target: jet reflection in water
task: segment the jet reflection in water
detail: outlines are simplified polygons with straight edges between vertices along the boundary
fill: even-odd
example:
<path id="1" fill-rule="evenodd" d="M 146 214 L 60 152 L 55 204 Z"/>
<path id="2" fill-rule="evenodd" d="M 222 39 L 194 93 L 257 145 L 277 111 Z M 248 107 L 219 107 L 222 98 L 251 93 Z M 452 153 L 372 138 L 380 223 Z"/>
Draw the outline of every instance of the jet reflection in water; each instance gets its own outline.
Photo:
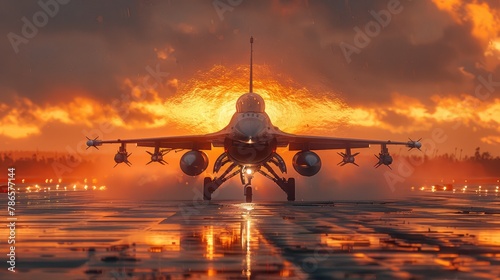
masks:
<path id="1" fill-rule="evenodd" d="M 241 234 L 240 232 L 241 240 L 241 245 L 242 249 L 246 251 L 245 258 L 243 264 L 244 269 L 241 274 L 245 275 L 249 280 L 251 275 L 251 262 L 252 254 L 251 256 L 252 234 L 251 236 L 252 230 L 252 223 L 251 210 L 253 210 L 253 206 L 245 203 L 240 206 L 247 211 L 242 213 L 243 220 L 241 222 Z M 254 241 L 258 242 L 258 239 Z"/>
<path id="2" fill-rule="evenodd" d="M 308 202 L 292 205 L 282 203 L 244 204 L 231 202 L 190 205 L 177 202 L 151 201 L 120 201 L 98 200 L 89 192 L 71 192 L 58 196 L 53 193 L 20 193 L 17 208 L 24 221 L 15 236 L 23 241 L 16 245 L 16 255 L 23 256 L 23 267 L 14 278 L 5 278 L 6 272 L 0 272 L 0 279 L 207 279 L 280 279 L 287 277 L 294 279 L 340 279 L 345 275 L 358 279 L 431 279 L 439 275 L 441 279 L 497 279 L 500 274 L 498 263 L 500 236 L 497 216 L 500 211 L 498 197 L 440 191 L 426 193 L 416 190 L 417 195 L 401 201 L 316 203 Z M 7 218 L 5 212 L 0 218 Z"/>
<path id="3" fill-rule="evenodd" d="M 177 214 L 168 217 L 149 225 L 147 231 L 138 233 L 128 237 L 129 240 L 135 240 L 137 245 L 137 251 L 148 252 L 148 254 L 137 254 L 138 258 L 145 260 L 149 259 L 154 261 L 149 262 L 156 276 L 188 274 L 192 277 L 219 279 L 235 278 L 240 279 L 281 279 L 280 277 L 297 276 L 297 269 L 281 255 L 272 244 L 266 242 L 258 227 L 262 213 L 250 203 L 223 203 L 225 204 L 207 205 L 198 213 L 193 212 L 189 217 Z M 141 248 L 141 243 L 148 247 Z"/>
<path id="4" fill-rule="evenodd" d="M 253 210 L 253 206 L 247 203 L 243 203 L 239 206 L 241 209 L 241 220 L 239 223 L 239 229 L 237 223 L 227 224 L 223 226 L 211 225 L 205 226 L 202 231 L 202 238 L 205 248 L 204 258 L 209 261 L 213 261 L 219 258 L 225 257 L 224 252 L 241 250 L 244 255 L 242 258 L 242 266 L 241 275 L 249 279 L 251 278 L 252 270 L 252 249 L 260 247 L 259 246 L 258 232 L 252 229 L 252 220 L 251 211 Z M 208 276 L 214 276 L 217 272 L 211 265 L 208 270 Z M 238 244 L 242 244 L 239 250 L 238 248 Z"/>

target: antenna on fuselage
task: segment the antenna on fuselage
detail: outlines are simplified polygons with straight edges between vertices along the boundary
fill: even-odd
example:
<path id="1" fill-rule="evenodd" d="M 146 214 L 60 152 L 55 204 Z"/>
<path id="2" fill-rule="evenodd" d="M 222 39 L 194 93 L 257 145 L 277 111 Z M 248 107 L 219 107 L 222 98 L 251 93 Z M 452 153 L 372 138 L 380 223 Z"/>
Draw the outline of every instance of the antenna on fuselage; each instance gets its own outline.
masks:
<path id="1" fill-rule="evenodd" d="M 250 77 L 249 92 L 252 93 L 253 93 L 253 63 L 252 59 L 253 49 L 253 36 L 251 36 L 250 41 L 251 46 L 250 63 Z"/>

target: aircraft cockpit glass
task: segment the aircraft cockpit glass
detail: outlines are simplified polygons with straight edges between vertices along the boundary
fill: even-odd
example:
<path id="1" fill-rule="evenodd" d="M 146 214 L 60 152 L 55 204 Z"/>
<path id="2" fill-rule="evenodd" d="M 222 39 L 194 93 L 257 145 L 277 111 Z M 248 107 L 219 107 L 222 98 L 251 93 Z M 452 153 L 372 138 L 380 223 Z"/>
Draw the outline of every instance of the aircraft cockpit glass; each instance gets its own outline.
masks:
<path id="1" fill-rule="evenodd" d="M 243 95 L 237 100 L 236 107 L 236 109 L 238 113 L 246 112 L 250 112 L 263 113 L 265 110 L 265 104 L 263 98 L 259 95 L 255 93 L 247 93 Z"/>

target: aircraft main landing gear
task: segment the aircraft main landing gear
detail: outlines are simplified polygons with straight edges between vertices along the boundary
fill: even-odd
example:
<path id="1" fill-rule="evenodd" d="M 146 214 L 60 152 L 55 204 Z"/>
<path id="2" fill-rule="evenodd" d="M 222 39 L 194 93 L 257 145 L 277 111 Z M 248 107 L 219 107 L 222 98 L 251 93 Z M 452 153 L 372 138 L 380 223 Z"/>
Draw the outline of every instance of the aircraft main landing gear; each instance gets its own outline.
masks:
<path id="1" fill-rule="evenodd" d="M 285 191 L 287 195 L 287 200 L 290 201 L 295 201 L 295 178 L 289 178 L 285 184 Z"/>
<path id="2" fill-rule="evenodd" d="M 234 162 L 220 177 L 216 177 L 212 180 L 211 177 L 205 177 L 204 179 L 203 190 L 203 199 L 206 200 L 211 200 L 212 193 L 213 193 L 227 180 L 241 172 L 237 170 L 232 173 L 229 173 L 238 166 Z"/>
<path id="3" fill-rule="evenodd" d="M 203 191 L 203 200 L 212 200 L 212 194 L 226 181 L 239 173 L 241 181 L 244 186 L 244 194 L 246 203 L 251 203 L 253 198 L 253 192 L 251 184 L 252 179 L 255 173 L 259 173 L 263 175 L 274 182 L 286 193 L 288 201 L 295 201 L 295 178 L 290 178 L 286 179 L 278 175 L 268 163 L 272 163 L 278 167 L 282 173 L 286 173 L 286 166 L 283 159 L 279 155 L 275 153 L 268 162 L 266 162 L 261 165 L 239 165 L 229 159 L 227 154 L 223 153 L 216 161 L 214 168 L 214 173 L 220 172 L 221 167 L 228 163 L 232 164 L 218 177 L 213 178 L 207 177 L 204 178 Z"/>
<path id="4" fill-rule="evenodd" d="M 212 186 L 213 181 L 212 180 L 210 177 L 206 177 L 204 178 L 203 193 L 203 200 L 211 200 L 211 196 L 214 191 L 214 189 Z"/>

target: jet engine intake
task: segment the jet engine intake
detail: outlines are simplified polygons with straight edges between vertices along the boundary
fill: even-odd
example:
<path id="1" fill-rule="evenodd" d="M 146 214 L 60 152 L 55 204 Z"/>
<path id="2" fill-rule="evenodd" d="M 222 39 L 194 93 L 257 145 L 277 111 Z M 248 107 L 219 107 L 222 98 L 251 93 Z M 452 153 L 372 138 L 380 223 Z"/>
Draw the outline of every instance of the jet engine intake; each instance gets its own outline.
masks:
<path id="1" fill-rule="evenodd" d="M 321 160 L 319 156 L 315 153 L 311 151 L 301 151 L 294 155 L 292 163 L 294 168 L 300 175 L 309 177 L 314 175 L 318 173 L 321 168 Z"/>
<path id="2" fill-rule="evenodd" d="M 193 150 L 186 153 L 181 157 L 180 162 L 180 167 L 183 172 L 187 175 L 191 176 L 195 176 L 199 175 L 204 171 L 205 171 L 208 166 L 208 156 L 204 152 Z"/>

